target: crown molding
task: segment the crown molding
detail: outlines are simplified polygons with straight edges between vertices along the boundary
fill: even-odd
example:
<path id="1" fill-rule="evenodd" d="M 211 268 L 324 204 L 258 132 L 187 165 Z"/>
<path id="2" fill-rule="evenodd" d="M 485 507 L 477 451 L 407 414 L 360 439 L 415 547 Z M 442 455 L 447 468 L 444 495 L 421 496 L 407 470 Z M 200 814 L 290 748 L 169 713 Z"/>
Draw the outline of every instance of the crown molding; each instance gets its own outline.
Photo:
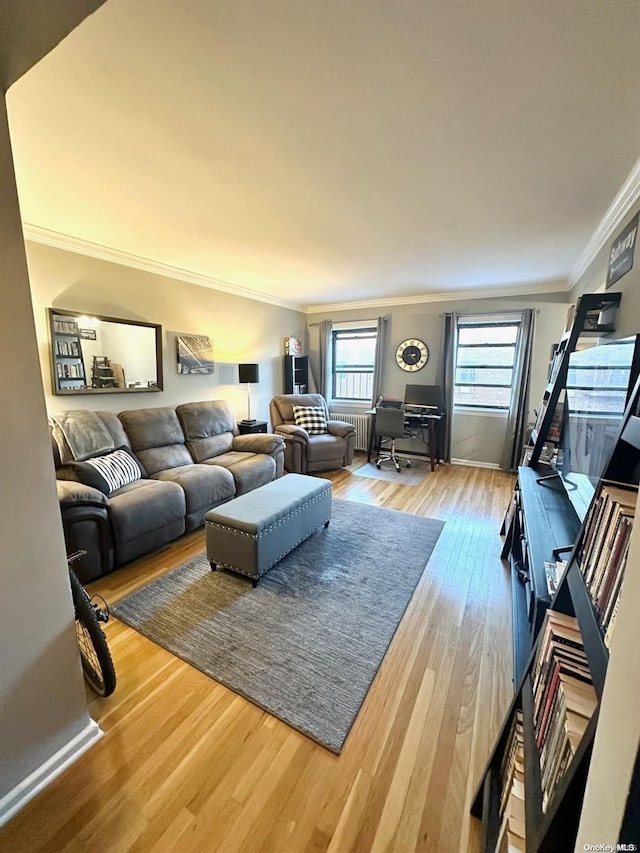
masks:
<path id="1" fill-rule="evenodd" d="M 34 225 L 30 223 L 23 223 L 24 239 L 33 242 L 107 261 L 131 268 L 205 287 L 304 313 L 304 306 L 209 276 L 156 261 Z"/>
<path id="2" fill-rule="evenodd" d="M 570 282 L 572 287 L 577 283 L 597 256 L 605 244 L 620 227 L 634 205 L 640 198 L 640 160 L 638 160 L 589 240 L 584 250 L 571 272 Z"/>
<path id="3" fill-rule="evenodd" d="M 26 240 L 170 278 L 304 313 L 310 314 L 370 308 L 387 308 L 395 306 L 496 297 L 523 296 L 571 290 L 571 283 L 556 280 L 528 285 L 513 285 L 506 287 L 488 287 L 455 291 L 448 291 L 348 302 L 303 305 L 237 285 L 220 279 L 170 265 L 28 223 L 23 223 L 23 233 Z"/>
<path id="4" fill-rule="evenodd" d="M 404 296 L 348 302 L 307 305 L 306 312 L 310 314 L 369 308 L 387 308 L 395 306 L 451 301 L 497 297 L 522 296 L 559 292 L 567 292 L 571 289 L 568 281 L 555 280 L 529 285 L 513 285 L 506 287 L 485 287 L 473 289 L 427 293 L 410 296 Z"/>

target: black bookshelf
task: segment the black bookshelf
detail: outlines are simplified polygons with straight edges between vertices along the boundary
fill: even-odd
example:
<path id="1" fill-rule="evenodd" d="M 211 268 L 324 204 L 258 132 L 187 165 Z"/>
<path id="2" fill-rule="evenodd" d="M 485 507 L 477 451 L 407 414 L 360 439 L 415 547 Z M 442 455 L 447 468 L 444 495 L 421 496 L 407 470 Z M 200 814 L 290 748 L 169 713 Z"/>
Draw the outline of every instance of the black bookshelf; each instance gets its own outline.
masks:
<path id="1" fill-rule="evenodd" d="M 308 356 L 304 356 L 284 355 L 284 393 L 289 394 L 301 394 L 308 393 L 309 387 L 309 360 Z"/>
<path id="2" fill-rule="evenodd" d="M 72 393 L 86 388 L 87 381 L 80 335 L 77 320 L 63 312 L 59 313 L 50 308 L 49 314 L 52 360 L 52 384 L 54 393 L 59 394 Z"/>
<path id="3" fill-rule="evenodd" d="M 544 811 L 540 752 L 535 735 L 535 719 L 532 679 L 544 633 L 536 634 L 517 686 L 516 692 L 480 781 L 472 806 L 472 814 L 484 822 L 483 853 L 494 853 L 501 824 L 499 805 L 504 781 L 499 777 L 516 709 L 522 710 L 524 739 L 524 798 L 527 853 L 556 853 L 560 850 L 572 850 L 575 843 L 609 658 L 603 627 L 594 598 L 593 580 L 588 580 L 588 561 L 596 558 L 586 553 L 590 535 L 601 523 L 604 540 L 615 533 L 613 513 L 599 521 L 595 506 L 607 487 L 629 492 L 633 499 L 628 503 L 635 504 L 640 472 L 640 380 L 636 380 L 630 392 L 618 439 L 599 482 L 584 520 L 578 527 L 557 591 L 542 612 L 558 612 L 574 618 L 581 636 L 581 645 L 593 688 L 593 711 L 568 762 L 553 780 L 552 793 Z M 569 537 L 575 528 L 577 517 L 562 529 L 562 503 L 547 502 L 548 493 L 559 495 L 557 478 L 539 480 L 534 470 L 520 468 L 514 504 L 509 509 L 503 530 L 507 535 L 505 547 L 511 560 L 519 555 L 517 542 L 523 542 L 528 563 L 553 550 L 542 536 Z M 618 597 L 624 581 L 625 557 L 616 562 L 608 551 L 599 562 L 604 571 L 620 572 L 621 584 L 612 586 Z M 626 814 L 621 839 L 627 838 L 634 818 Z M 540 577 L 530 565 L 528 575 L 532 593 Z M 531 628 L 538 616 L 538 602 L 529 597 L 535 617 L 527 622 Z M 526 537 L 519 540 L 518 523 L 524 523 Z M 549 679 L 551 672 L 542 670 L 541 678 Z M 637 772 L 633 783 L 638 785 Z"/>
<path id="4" fill-rule="evenodd" d="M 530 446 L 527 456 L 529 465 L 536 469 L 546 447 L 557 443 L 553 436 L 552 427 L 557 406 L 566 385 L 570 354 L 574 352 L 581 336 L 603 336 L 615 331 L 613 318 L 622 298 L 620 291 L 602 294 L 587 294 L 580 297 L 575 306 L 571 306 L 565 329 L 555 350 L 549 369 L 548 383 L 543 395 L 536 423 L 530 437 Z"/>

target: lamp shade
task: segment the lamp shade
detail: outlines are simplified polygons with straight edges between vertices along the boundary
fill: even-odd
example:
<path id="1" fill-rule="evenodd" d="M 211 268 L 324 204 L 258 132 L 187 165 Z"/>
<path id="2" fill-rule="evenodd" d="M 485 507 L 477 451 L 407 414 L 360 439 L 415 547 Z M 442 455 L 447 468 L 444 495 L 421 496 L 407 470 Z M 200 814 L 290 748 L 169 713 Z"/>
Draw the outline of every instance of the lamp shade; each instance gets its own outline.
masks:
<path id="1" fill-rule="evenodd" d="M 239 364 L 239 383 L 259 383 L 259 364 Z"/>

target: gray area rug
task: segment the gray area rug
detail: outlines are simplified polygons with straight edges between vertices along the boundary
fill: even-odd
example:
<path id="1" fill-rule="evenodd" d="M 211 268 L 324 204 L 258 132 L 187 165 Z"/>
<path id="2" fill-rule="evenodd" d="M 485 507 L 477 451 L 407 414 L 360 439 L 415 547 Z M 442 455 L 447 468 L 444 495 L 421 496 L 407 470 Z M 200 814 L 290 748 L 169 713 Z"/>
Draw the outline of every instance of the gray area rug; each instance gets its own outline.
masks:
<path id="1" fill-rule="evenodd" d="M 228 573 L 212 573 L 204 553 L 113 605 L 111 613 L 140 633 L 334 752 L 339 753 L 445 523 L 346 500 L 334 499 L 331 524 L 305 541 L 264 576 L 255 590 L 247 579 Z"/>

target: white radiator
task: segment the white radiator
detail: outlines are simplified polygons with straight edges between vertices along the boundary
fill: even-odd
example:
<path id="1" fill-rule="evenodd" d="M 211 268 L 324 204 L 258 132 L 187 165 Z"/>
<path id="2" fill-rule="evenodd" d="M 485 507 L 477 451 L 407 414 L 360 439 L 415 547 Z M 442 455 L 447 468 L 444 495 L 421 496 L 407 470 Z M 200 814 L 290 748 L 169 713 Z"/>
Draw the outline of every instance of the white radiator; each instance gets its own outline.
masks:
<path id="1" fill-rule="evenodd" d="M 369 424 L 370 419 L 368 415 L 358 414 L 331 413 L 330 411 L 329 415 L 331 419 L 340 420 L 352 424 L 356 427 L 355 438 L 355 449 L 364 451 L 368 450 Z"/>

